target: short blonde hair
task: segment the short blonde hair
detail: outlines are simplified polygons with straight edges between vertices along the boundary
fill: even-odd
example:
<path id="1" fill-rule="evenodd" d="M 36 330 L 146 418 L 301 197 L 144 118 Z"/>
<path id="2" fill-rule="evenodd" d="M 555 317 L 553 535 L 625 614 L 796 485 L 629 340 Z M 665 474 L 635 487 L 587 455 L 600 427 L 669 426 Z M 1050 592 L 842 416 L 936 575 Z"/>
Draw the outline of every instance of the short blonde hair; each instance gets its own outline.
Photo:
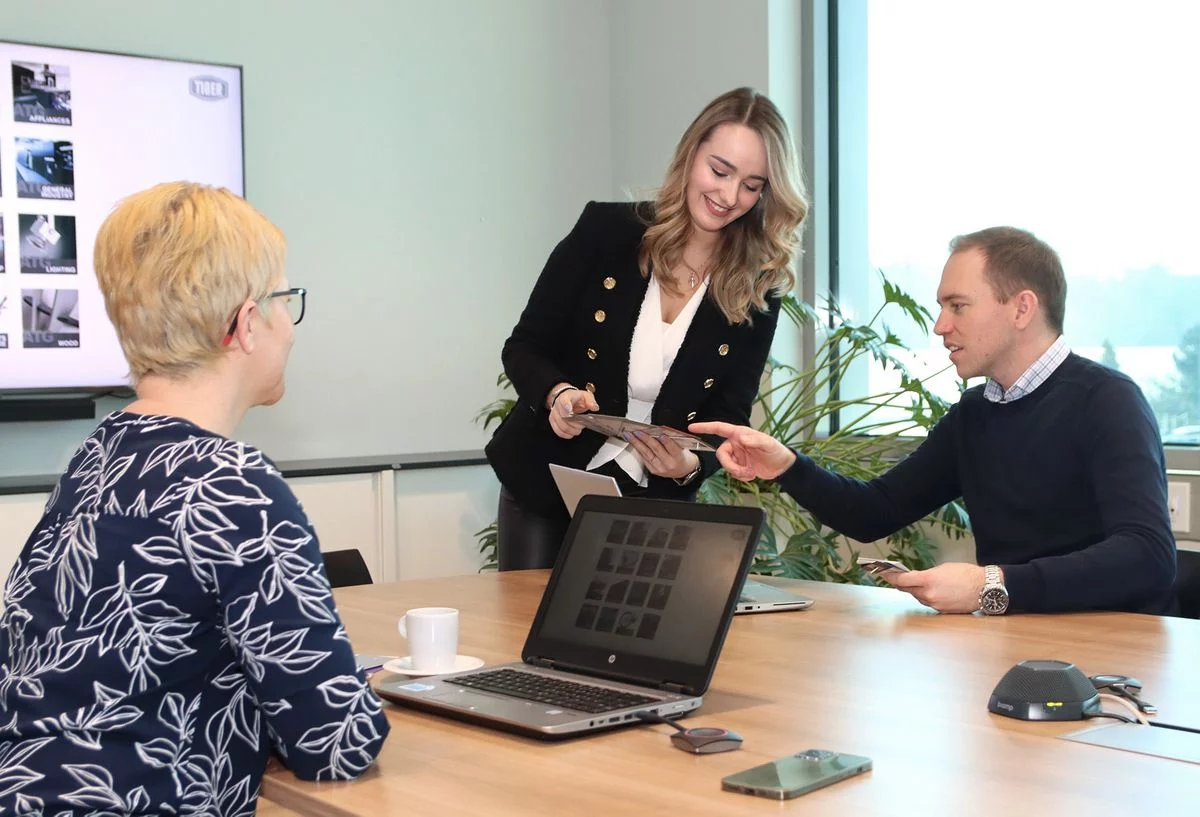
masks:
<path id="1" fill-rule="evenodd" d="M 639 266 L 644 277 L 653 273 L 661 283 L 673 288 L 668 271 L 681 260 L 692 225 L 686 197 L 689 174 L 698 151 L 720 124 L 739 123 L 752 129 L 763 138 L 768 162 L 768 179 L 761 196 L 751 210 L 722 230 L 712 269 L 708 294 L 731 324 L 750 322 L 752 310 L 765 310 L 768 293 L 780 295 L 793 289 L 796 280 L 794 270 L 800 251 L 800 228 L 809 210 L 803 177 L 785 118 L 768 97 L 745 86 L 725 93 L 710 102 L 683 133 L 656 199 L 651 224 L 645 232 L 639 252 Z"/>
<path id="2" fill-rule="evenodd" d="M 162 183 L 121 200 L 100 227 L 94 248 L 94 266 L 110 320 L 114 325 L 135 382 L 150 374 L 179 377 L 220 357 L 226 332 L 238 308 L 248 299 L 263 300 L 284 275 L 286 243 L 283 232 L 243 199 L 226 189 L 187 182 Z"/>

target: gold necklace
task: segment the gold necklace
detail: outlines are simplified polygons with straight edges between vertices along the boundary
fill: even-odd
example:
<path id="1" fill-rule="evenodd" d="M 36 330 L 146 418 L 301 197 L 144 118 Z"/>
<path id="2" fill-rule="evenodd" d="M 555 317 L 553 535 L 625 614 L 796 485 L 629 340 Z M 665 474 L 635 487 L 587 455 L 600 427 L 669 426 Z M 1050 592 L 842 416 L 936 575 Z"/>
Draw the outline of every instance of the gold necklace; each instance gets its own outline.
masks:
<path id="1" fill-rule="evenodd" d="M 680 263 L 689 270 L 688 285 L 690 290 L 694 291 L 698 284 L 697 275 L 700 273 L 693 267 L 681 256 Z"/>

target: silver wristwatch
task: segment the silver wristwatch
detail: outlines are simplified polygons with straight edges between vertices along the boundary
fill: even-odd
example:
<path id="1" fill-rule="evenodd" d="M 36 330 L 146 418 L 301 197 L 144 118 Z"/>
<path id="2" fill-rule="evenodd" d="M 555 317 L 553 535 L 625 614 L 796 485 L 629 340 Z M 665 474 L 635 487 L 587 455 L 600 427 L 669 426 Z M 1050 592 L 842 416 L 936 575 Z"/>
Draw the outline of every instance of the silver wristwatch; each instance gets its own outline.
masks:
<path id="1" fill-rule="evenodd" d="M 681 486 L 685 486 L 691 483 L 697 476 L 701 472 L 703 463 L 698 460 L 697 466 L 688 474 L 683 477 L 674 479 L 675 483 Z"/>
<path id="2" fill-rule="evenodd" d="M 1002 571 L 995 565 L 985 566 L 985 581 L 979 596 L 979 610 L 988 615 L 1003 615 L 1009 607 L 1009 594 L 1003 583 Z"/>

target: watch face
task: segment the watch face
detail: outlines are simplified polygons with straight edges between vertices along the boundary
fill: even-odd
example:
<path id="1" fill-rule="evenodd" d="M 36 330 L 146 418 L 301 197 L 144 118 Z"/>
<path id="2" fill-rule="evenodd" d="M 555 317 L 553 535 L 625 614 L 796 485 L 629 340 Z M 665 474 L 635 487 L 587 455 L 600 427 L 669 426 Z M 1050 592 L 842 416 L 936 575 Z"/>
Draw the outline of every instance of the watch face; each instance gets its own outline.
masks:
<path id="1" fill-rule="evenodd" d="M 1008 594 L 1003 588 L 997 587 L 993 587 L 984 590 L 980 599 L 980 608 L 985 614 L 996 615 L 1004 613 L 1007 609 L 1009 601 Z"/>

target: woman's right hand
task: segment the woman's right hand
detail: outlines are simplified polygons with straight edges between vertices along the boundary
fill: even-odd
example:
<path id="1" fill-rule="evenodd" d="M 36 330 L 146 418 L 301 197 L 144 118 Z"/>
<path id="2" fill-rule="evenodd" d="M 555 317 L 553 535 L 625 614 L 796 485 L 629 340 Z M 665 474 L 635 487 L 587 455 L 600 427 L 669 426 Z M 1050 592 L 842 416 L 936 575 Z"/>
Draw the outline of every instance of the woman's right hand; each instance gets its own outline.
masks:
<path id="1" fill-rule="evenodd" d="M 549 422 L 554 433 L 562 439 L 571 439 L 577 436 L 584 430 L 582 426 L 570 421 L 571 416 L 581 413 L 598 411 L 599 407 L 592 393 L 584 389 L 566 388 L 570 384 L 557 384 L 548 397 L 560 391 L 549 406 Z"/>

